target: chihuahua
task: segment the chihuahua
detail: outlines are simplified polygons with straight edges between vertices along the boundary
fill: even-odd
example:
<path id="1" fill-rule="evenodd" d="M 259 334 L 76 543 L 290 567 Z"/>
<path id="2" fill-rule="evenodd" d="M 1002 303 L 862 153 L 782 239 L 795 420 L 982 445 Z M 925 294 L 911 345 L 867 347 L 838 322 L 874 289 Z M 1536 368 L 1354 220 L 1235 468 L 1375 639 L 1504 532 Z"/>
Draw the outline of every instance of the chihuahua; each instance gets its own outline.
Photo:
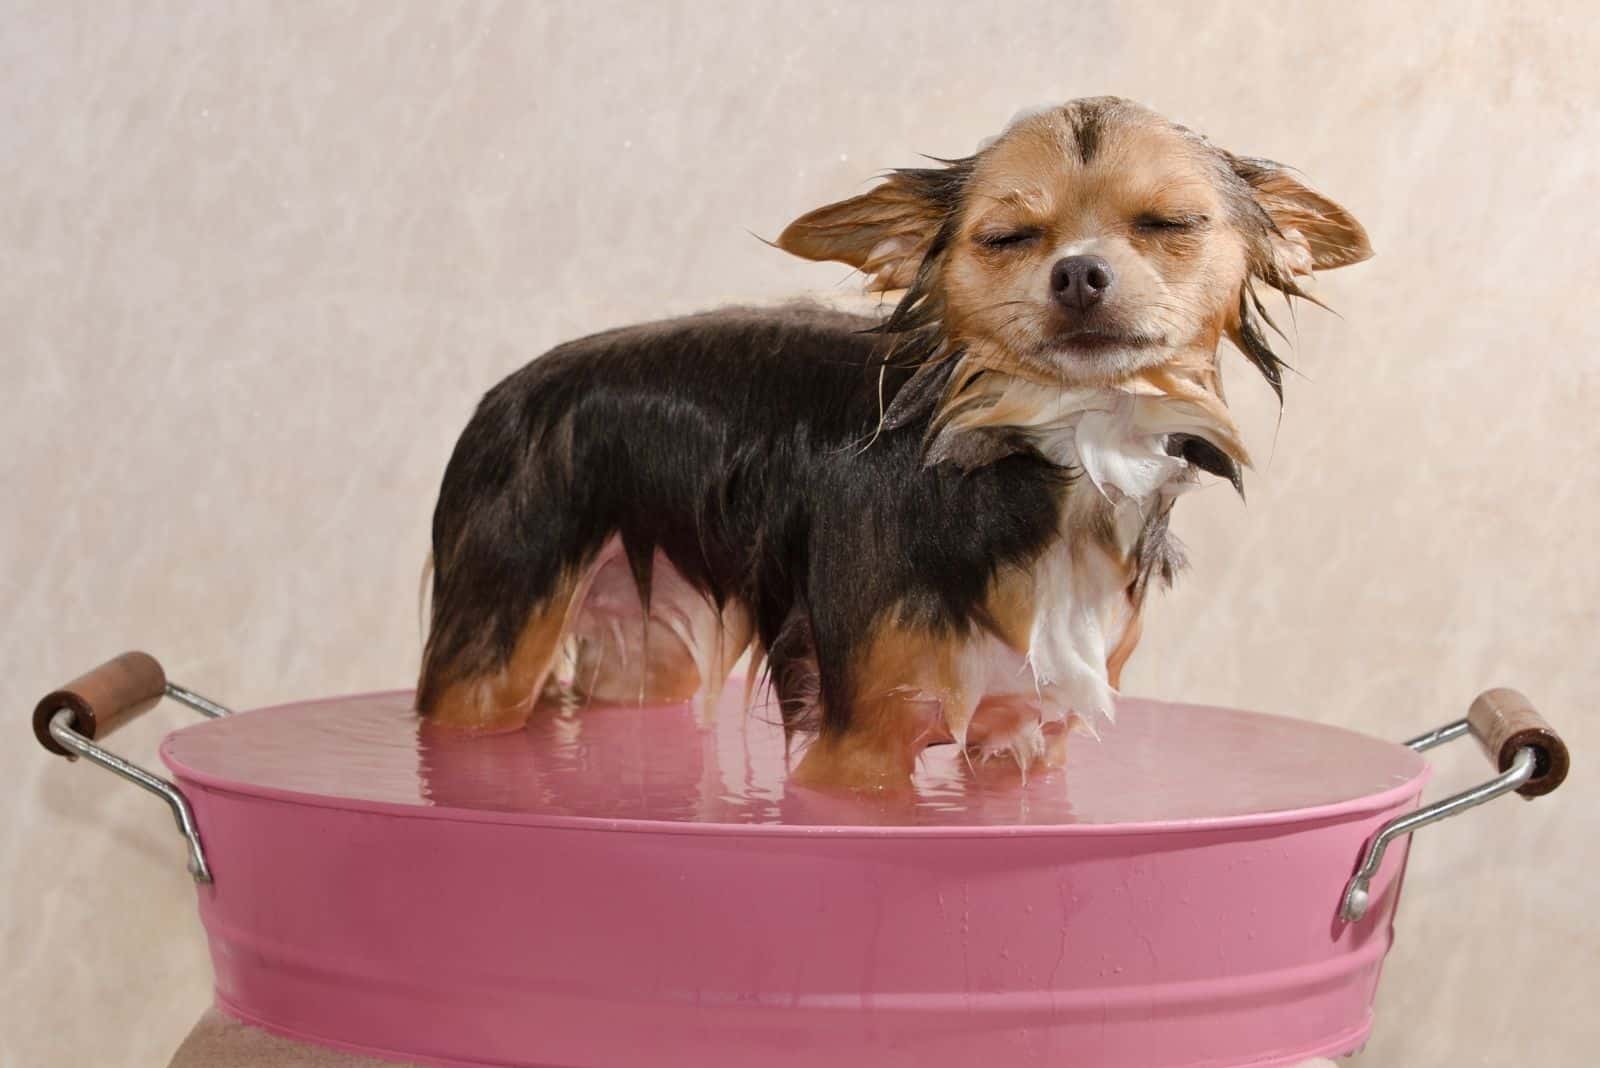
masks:
<path id="1" fill-rule="evenodd" d="M 1217 356 L 1225 338 L 1283 395 L 1261 288 L 1305 298 L 1300 279 L 1371 255 L 1362 225 L 1278 163 L 1238 156 L 1128 100 L 1094 97 L 1022 113 L 971 156 L 891 172 L 867 193 L 811 211 L 784 229 L 775 245 L 802 258 L 852 265 L 876 292 L 902 291 L 885 315 L 859 316 L 808 304 L 727 309 L 616 329 L 561 345 L 506 378 L 483 398 L 450 457 L 434 515 L 431 620 L 417 696 L 419 712 L 445 727 L 492 733 L 520 728 L 543 693 L 562 692 L 597 701 L 679 702 L 715 692 L 748 646 L 763 659 L 787 732 L 806 743 L 791 777 L 809 786 L 905 789 L 924 746 L 946 743 L 1028 767 L 1059 762 L 1068 727 L 1111 720 L 1120 673 L 1139 639 L 1141 613 L 1152 584 L 1170 582 L 1183 557 L 1167 526 L 1175 499 L 1209 473 L 1240 487 L 1249 459 L 1225 403 Z"/>

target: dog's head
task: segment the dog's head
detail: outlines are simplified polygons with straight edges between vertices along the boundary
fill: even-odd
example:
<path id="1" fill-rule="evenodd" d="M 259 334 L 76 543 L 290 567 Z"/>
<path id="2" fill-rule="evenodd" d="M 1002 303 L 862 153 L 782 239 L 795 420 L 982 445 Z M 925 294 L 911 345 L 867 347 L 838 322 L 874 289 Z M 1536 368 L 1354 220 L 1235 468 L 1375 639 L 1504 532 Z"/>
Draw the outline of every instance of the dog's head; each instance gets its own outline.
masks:
<path id="1" fill-rule="evenodd" d="M 777 245 L 806 259 L 842 261 L 864 271 L 873 290 L 906 290 L 885 327 L 891 331 L 930 328 L 969 365 L 1051 385 L 1105 387 L 1165 368 L 1216 392 L 1215 352 L 1225 335 L 1279 388 L 1279 365 L 1257 320 L 1267 318 L 1252 284 L 1257 280 L 1292 296 L 1303 296 L 1296 277 L 1365 260 L 1371 253 L 1365 231 L 1349 212 L 1314 191 L 1279 164 L 1234 155 L 1139 105 L 1115 98 L 1092 98 L 1023 113 L 974 155 L 929 168 L 896 170 L 866 194 L 817 209 L 791 223 Z"/>

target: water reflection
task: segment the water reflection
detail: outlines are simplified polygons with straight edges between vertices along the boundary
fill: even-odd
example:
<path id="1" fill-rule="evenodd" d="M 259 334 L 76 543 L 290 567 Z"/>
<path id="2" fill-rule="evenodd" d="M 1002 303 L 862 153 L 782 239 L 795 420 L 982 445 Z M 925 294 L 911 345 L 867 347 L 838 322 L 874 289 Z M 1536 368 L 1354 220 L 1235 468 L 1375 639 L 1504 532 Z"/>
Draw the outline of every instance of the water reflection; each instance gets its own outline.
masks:
<path id="1" fill-rule="evenodd" d="M 1288 809 L 1359 797 L 1407 782 L 1422 771 L 1421 760 L 1407 749 L 1330 727 L 1232 710 L 1127 700 L 1101 742 L 1075 735 L 1067 743 L 1066 767 L 1020 779 L 1013 764 L 972 765 L 952 746 L 927 750 L 910 797 L 836 796 L 787 785 L 789 758 L 774 704 L 758 693 L 747 709 L 743 686 L 732 683 L 708 716 L 689 706 L 547 705 L 539 708 L 526 728 L 506 735 L 468 737 L 417 718 L 408 692 L 349 697 L 266 709 L 196 725 L 171 735 L 162 751 L 182 777 L 185 770 L 273 789 L 404 804 L 601 819 L 820 826 L 1045 825 L 1191 820 Z"/>
<path id="2" fill-rule="evenodd" d="M 422 797 L 431 804 L 588 817 L 733 824 L 864 825 L 1073 822 L 1064 773 L 1036 775 L 1024 786 L 1013 764 L 970 765 L 952 746 L 927 751 L 912 795 L 829 793 L 788 784 L 788 770 L 800 753 L 788 754 L 774 704 L 758 695 L 746 710 L 742 690 L 731 687 L 707 721 L 690 705 L 541 705 L 523 731 L 494 738 L 468 737 L 424 723 L 416 728 Z"/>

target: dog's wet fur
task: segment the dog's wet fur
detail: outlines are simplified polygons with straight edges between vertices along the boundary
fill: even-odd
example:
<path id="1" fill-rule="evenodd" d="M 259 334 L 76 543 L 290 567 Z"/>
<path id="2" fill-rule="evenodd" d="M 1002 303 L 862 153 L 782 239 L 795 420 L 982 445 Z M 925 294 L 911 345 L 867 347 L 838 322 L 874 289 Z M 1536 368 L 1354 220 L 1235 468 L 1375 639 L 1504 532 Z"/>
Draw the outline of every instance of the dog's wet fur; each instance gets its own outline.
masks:
<path id="1" fill-rule="evenodd" d="M 541 695 L 562 689 L 592 700 L 703 701 L 752 642 L 767 668 L 787 728 L 806 743 L 795 777 L 812 785 L 902 789 L 923 746 L 954 741 L 980 757 L 1004 754 L 1027 767 L 1059 760 L 1067 722 L 1106 719 L 1152 580 L 1169 580 L 1182 558 L 1167 529 L 1172 501 L 1204 471 L 1240 483 L 1248 459 L 1224 403 L 1217 357 L 1225 337 L 1282 393 L 1260 287 L 1304 297 L 1298 278 L 1370 256 L 1366 235 L 1353 217 L 1275 163 L 1238 157 L 1128 101 L 1100 97 L 1026 112 L 972 156 L 892 173 L 869 192 L 802 216 L 775 243 L 789 253 L 859 267 L 875 291 L 904 291 L 886 316 L 856 316 L 810 304 L 721 310 L 613 330 L 558 346 L 501 382 L 482 400 L 449 460 L 434 517 L 431 623 L 417 696 L 419 711 L 448 727 L 487 732 L 520 728 Z"/>

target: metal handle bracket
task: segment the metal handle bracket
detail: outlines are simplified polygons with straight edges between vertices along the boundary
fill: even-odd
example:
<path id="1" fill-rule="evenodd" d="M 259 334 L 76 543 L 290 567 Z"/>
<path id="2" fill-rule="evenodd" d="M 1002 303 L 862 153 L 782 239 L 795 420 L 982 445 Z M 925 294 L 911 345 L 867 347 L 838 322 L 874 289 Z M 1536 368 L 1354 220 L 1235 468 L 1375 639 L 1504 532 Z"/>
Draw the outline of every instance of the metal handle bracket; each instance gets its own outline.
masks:
<path id="1" fill-rule="evenodd" d="M 212 883 L 212 877 L 191 809 L 183 795 L 171 782 L 105 749 L 74 729 L 75 711 L 64 706 L 50 716 L 48 728 L 49 736 L 72 756 L 80 756 L 161 798 L 168 804 L 188 847 L 188 870 L 197 883 Z M 164 695 L 180 702 L 211 718 L 218 718 L 231 714 L 227 708 L 168 680 L 164 686 Z"/>
<path id="2" fill-rule="evenodd" d="M 1340 917 L 1347 923 L 1357 922 L 1365 916 L 1370 906 L 1370 884 L 1381 864 L 1387 849 L 1392 842 L 1423 827 L 1459 814 L 1521 788 L 1533 778 L 1539 765 L 1540 750 L 1531 746 L 1518 749 L 1509 768 L 1489 781 L 1393 819 L 1384 824 L 1368 845 L 1358 868 L 1347 884 L 1341 902 Z M 1421 752 L 1468 735 L 1472 731 L 1468 718 L 1457 721 L 1407 741 L 1406 745 L 1416 751 Z"/>

